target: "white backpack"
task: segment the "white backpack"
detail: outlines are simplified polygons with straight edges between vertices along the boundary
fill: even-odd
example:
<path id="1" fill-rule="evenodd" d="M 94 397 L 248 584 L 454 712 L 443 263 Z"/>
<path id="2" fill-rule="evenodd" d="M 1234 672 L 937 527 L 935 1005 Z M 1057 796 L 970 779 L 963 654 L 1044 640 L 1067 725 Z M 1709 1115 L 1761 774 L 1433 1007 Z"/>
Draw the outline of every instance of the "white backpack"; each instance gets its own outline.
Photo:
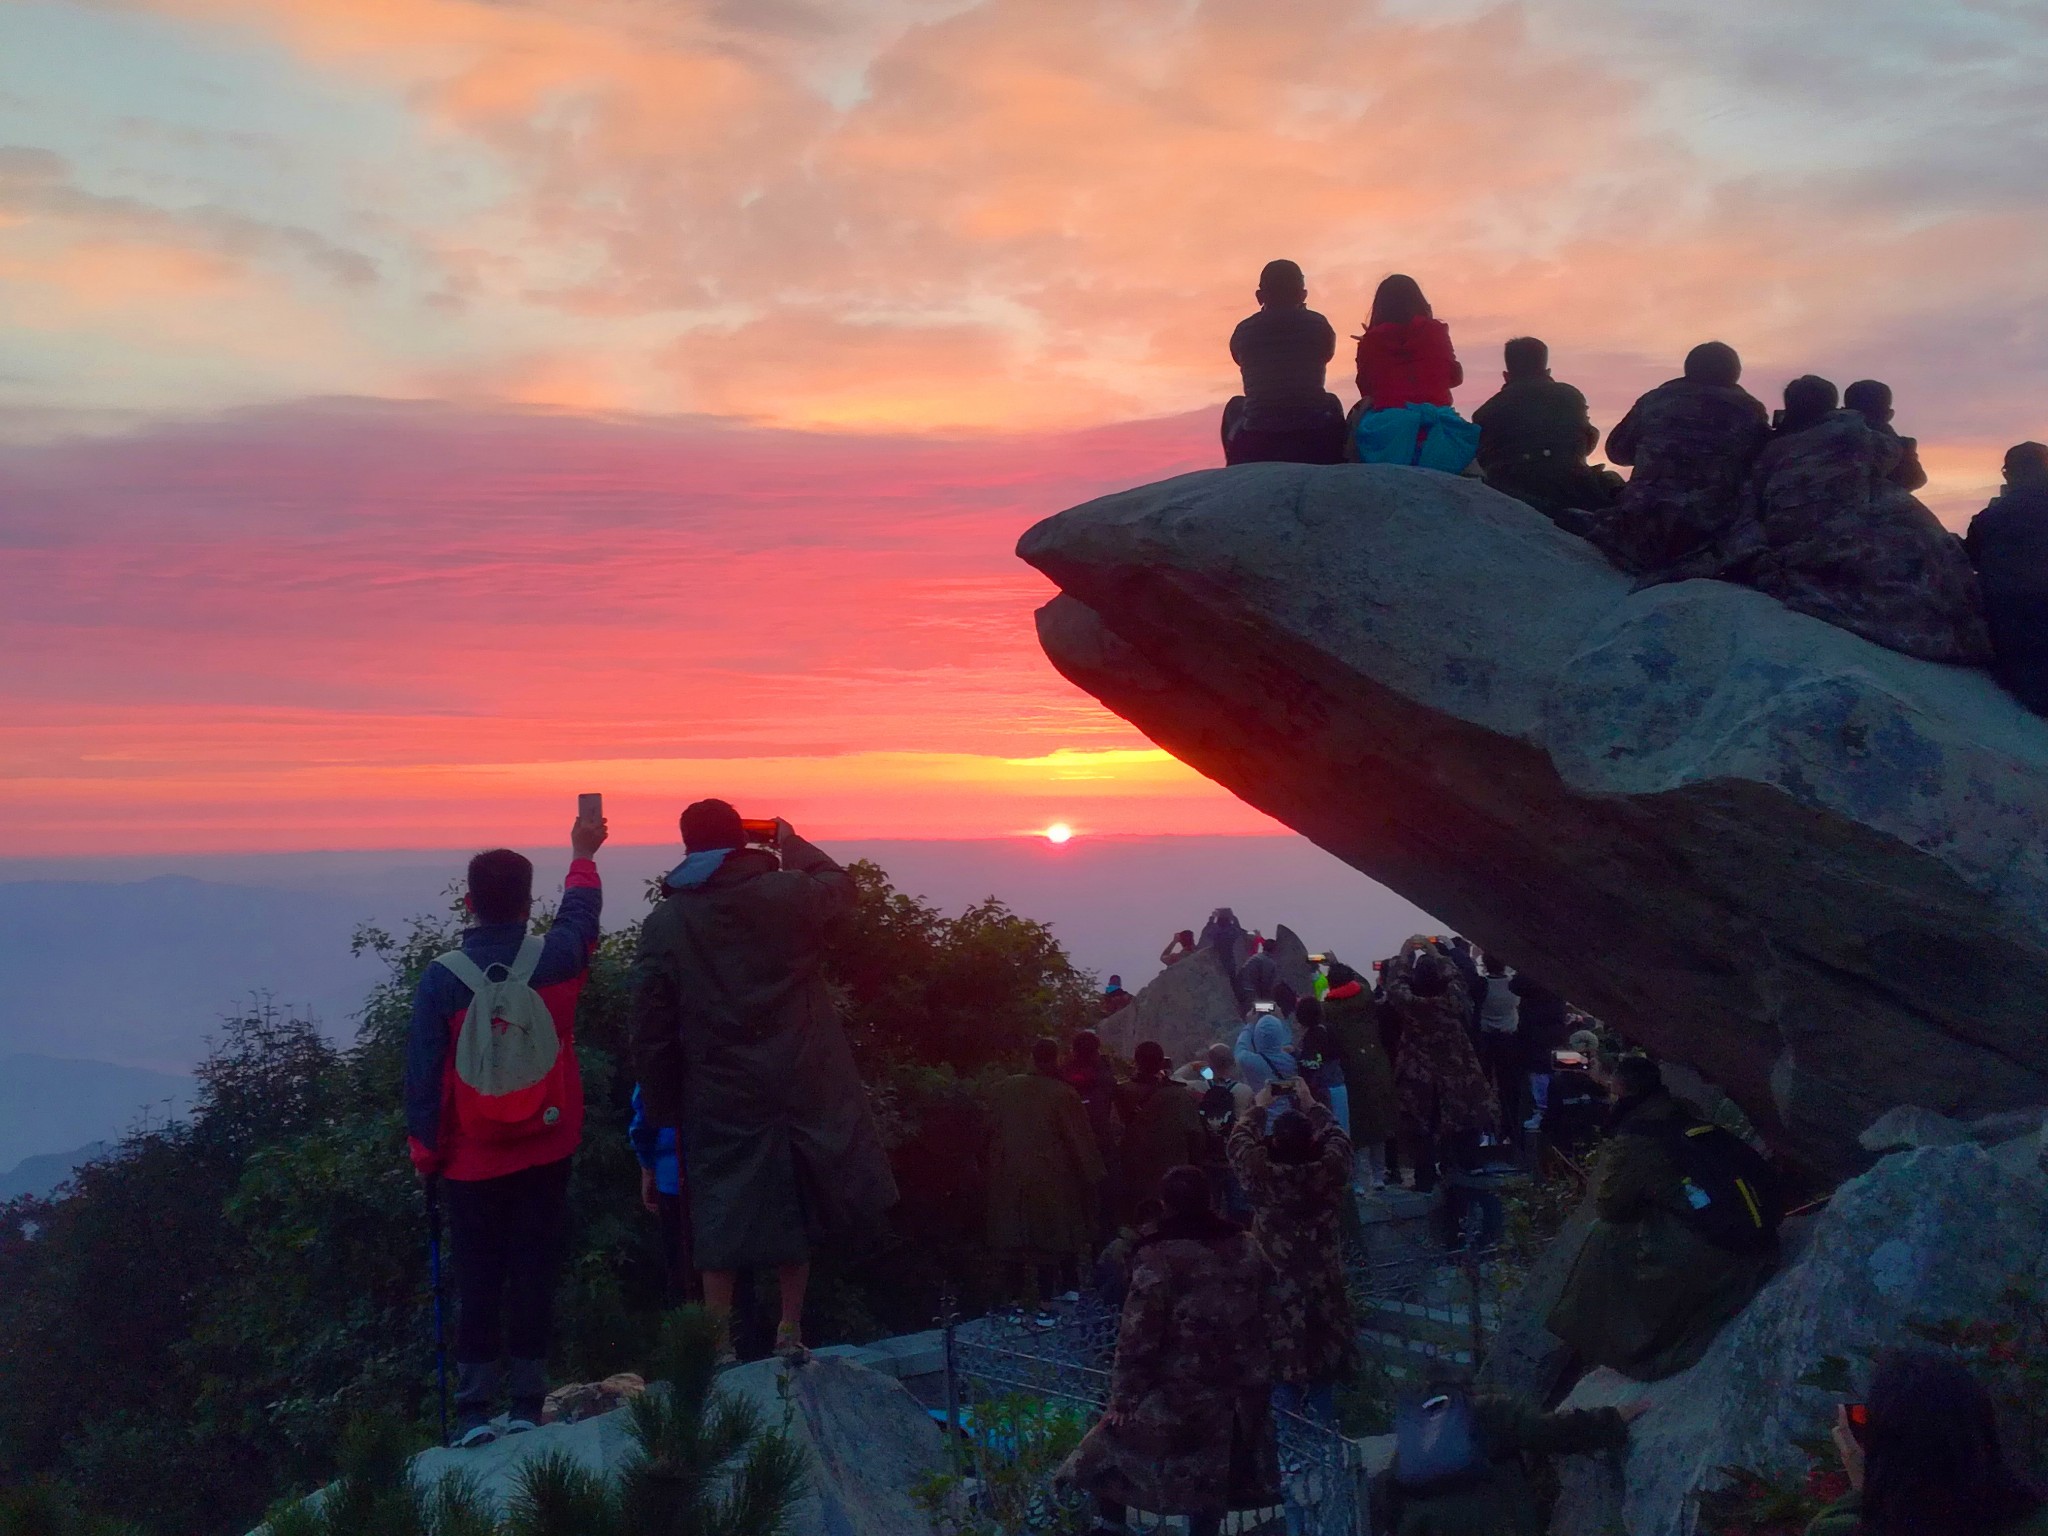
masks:
<path id="1" fill-rule="evenodd" d="M 455 1043 L 456 1110 L 466 1131 L 491 1140 L 514 1140 L 554 1126 L 562 1115 L 555 1089 L 561 1046 L 556 1026 L 544 1000 L 530 984 L 545 946 L 541 936 L 527 936 L 509 966 L 499 962 L 483 969 L 458 949 L 436 959 L 473 992 Z"/>

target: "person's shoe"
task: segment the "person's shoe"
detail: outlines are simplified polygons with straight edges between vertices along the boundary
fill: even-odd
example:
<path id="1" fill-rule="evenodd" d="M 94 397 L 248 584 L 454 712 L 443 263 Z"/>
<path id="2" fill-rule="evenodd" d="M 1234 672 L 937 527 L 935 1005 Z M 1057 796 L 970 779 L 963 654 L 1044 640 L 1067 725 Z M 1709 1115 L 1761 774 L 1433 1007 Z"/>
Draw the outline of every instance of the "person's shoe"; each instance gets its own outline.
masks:
<path id="1" fill-rule="evenodd" d="M 775 1357 L 793 1365 L 807 1362 L 810 1358 L 810 1351 L 802 1344 L 797 1326 L 786 1321 L 778 1324 L 773 1352 Z"/>
<path id="2" fill-rule="evenodd" d="M 1080 1293 L 1076 1290 L 1068 1290 L 1060 1295 L 1058 1299 L 1063 1303 L 1072 1304 L 1078 1303 L 1080 1299 Z"/>
<path id="3" fill-rule="evenodd" d="M 1058 1326 L 1059 1322 L 1058 1315 L 1041 1306 L 1033 1315 L 1030 1320 L 1032 1326 L 1041 1330 L 1051 1329 Z"/>
<path id="4" fill-rule="evenodd" d="M 499 1437 L 500 1431 L 496 1421 L 484 1420 L 472 1424 L 465 1428 L 458 1425 L 458 1433 L 452 1444 L 455 1449 L 475 1449 L 493 1442 Z"/>
<path id="5" fill-rule="evenodd" d="M 540 1410 L 535 1409 L 530 1414 L 515 1408 L 503 1422 L 501 1436 L 507 1437 L 516 1434 L 534 1431 L 539 1428 Z"/>
<path id="6" fill-rule="evenodd" d="M 1536 1132 L 1542 1129 L 1542 1115 L 1540 1111 L 1523 1122 L 1523 1129 L 1528 1132 Z"/>

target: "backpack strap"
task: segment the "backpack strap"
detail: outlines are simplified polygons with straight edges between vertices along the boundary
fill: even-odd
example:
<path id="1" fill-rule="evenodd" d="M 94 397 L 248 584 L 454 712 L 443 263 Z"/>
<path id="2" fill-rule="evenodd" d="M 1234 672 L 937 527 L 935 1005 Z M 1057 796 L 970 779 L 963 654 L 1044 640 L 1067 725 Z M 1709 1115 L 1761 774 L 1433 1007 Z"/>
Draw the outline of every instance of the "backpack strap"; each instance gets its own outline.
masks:
<path id="1" fill-rule="evenodd" d="M 475 994 L 480 992 L 490 984 L 482 969 L 464 952 L 457 948 L 438 956 L 434 962 L 444 967 Z"/>
<path id="2" fill-rule="evenodd" d="M 545 940 L 543 936 L 530 934 L 523 939 L 519 950 L 510 966 L 510 980 L 529 987 L 545 948 Z"/>

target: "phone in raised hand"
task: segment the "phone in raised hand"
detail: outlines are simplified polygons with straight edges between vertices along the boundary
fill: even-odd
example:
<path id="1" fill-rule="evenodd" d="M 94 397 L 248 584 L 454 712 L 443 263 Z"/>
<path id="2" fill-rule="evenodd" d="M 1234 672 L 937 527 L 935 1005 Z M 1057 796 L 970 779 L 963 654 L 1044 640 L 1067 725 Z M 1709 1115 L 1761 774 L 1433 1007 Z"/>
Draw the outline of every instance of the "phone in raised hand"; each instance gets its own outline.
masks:
<path id="1" fill-rule="evenodd" d="M 581 793 L 578 797 L 578 821 L 588 825 L 596 825 L 602 822 L 604 818 L 601 793 Z"/>

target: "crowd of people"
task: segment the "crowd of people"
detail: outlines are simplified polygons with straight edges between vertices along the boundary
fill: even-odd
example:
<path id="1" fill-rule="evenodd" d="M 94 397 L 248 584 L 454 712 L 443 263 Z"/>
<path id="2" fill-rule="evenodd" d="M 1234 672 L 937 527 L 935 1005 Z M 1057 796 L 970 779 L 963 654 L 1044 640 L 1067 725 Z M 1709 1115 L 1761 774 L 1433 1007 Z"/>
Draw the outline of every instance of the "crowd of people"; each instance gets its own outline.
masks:
<path id="1" fill-rule="evenodd" d="M 1881 380 L 1859 380 L 1844 390 L 1814 374 L 1791 380 L 1775 415 L 1743 387 L 1739 354 L 1717 340 L 1692 348 L 1678 377 L 1644 394 L 1606 437 L 1607 460 L 1633 469 L 1629 478 L 1589 460 L 1601 441 L 1581 391 L 1552 377 L 1546 343 L 1526 336 L 1505 343 L 1503 385 L 1465 420 L 1453 408 L 1452 393 L 1465 379 L 1449 334 L 1412 278 L 1398 273 L 1381 282 L 1357 345 L 1357 402 L 1348 412 L 1324 384 L 1336 337 L 1326 318 L 1307 308 L 1307 283 L 1295 262 L 1271 261 L 1260 274 L 1257 312 L 1238 324 L 1229 344 L 1244 386 L 1222 414 L 1226 462 L 1393 463 L 1478 476 L 1589 541 L 1642 587 L 1700 577 L 1742 584 L 1889 648 L 1936 662 L 1987 666 L 2028 709 L 2048 714 L 2048 445 L 2018 443 L 2004 457 L 2004 488 L 1959 540 L 1912 494 L 1928 482 L 1914 440 L 1897 432 L 1892 391 Z"/>
<path id="2" fill-rule="evenodd" d="M 1284 1505 L 1291 1532 L 1309 1523 L 1278 1474 L 1276 1414 L 1334 1427 L 1336 1387 L 1355 1371 L 1358 1340 L 1344 1269 L 1344 1234 L 1359 1197 L 1404 1180 L 1420 1192 L 1521 1132 L 1570 1150 L 1606 1136 L 1593 1188 L 1597 1218 L 1548 1323 L 1582 1366 L 1606 1365 L 1648 1382 L 1690 1366 L 1776 1265 L 1780 1192 L 1763 1156 L 1670 1092 L 1655 1062 L 1608 1046 L 1558 995 L 1460 941 L 1416 935 L 1366 976 L 1327 954 L 1297 996 L 1271 946 L 1219 908 L 1201 935 L 1176 934 L 1168 964 L 1208 947 L 1227 958 L 1244 1006 L 1240 1033 L 1176 1068 L 1156 1042 L 1140 1042 L 1122 1078 L 1093 1030 L 1035 1043 L 1029 1067 L 990 1088 L 987 1239 L 1008 1266 L 1011 1294 L 1036 1322 L 1052 1289 L 1097 1285 L 1121 1310 L 1108 1404 L 1059 1473 L 1094 1498 L 1099 1532 L 1123 1532 L 1131 1508 L 1183 1516 L 1190 1536 L 1218 1532 L 1229 1510 Z M 683 812 L 684 853 L 642 927 L 634 973 L 632 1145 L 642 1164 L 641 1196 L 666 1233 L 676 1286 L 729 1320 L 756 1273 L 774 1271 L 781 1310 L 773 1350 L 797 1361 L 811 1245 L 839 1230 L 876 1227 L 894 1196 L 893 1179 L 820 969 L 824 928 L 853 897 L 848 875 L 783 822 L 752 830 L 722 801 Z M 454 1248 L 457 1444 L 474 1446 L 540 1422 L 572 1159 L 584 1121 L 573 1036 L 576 1004 L 600 935 L 602 817 L 574 824 L 566 889 L 546 934 L 532 934 L 532 864 L 503 848 L 470 861 L 462 945 L 428 964 L 416 987 L 404 1078 L 412 1160 L 446 1206 Z M 1865 1404 L 1836 1429 L 1852 1493 L 1814 1523 L 1811 1536 L 1897 1536 L 1941 1528 L 1973 1536 L 2048 1536 L 2043 1500 L 2005 1460 L 1985 1390 L 1948 1356 L 1901 1351 L 1880 1360 Z M 1402 1536 L 1539 1530 L 1528 1459 L 1622 1445 L 1642 1407 L 1549 1413 L 1444 1379 L 1398 1407 L 1394 1464 L 1374 1496 Z"/>

